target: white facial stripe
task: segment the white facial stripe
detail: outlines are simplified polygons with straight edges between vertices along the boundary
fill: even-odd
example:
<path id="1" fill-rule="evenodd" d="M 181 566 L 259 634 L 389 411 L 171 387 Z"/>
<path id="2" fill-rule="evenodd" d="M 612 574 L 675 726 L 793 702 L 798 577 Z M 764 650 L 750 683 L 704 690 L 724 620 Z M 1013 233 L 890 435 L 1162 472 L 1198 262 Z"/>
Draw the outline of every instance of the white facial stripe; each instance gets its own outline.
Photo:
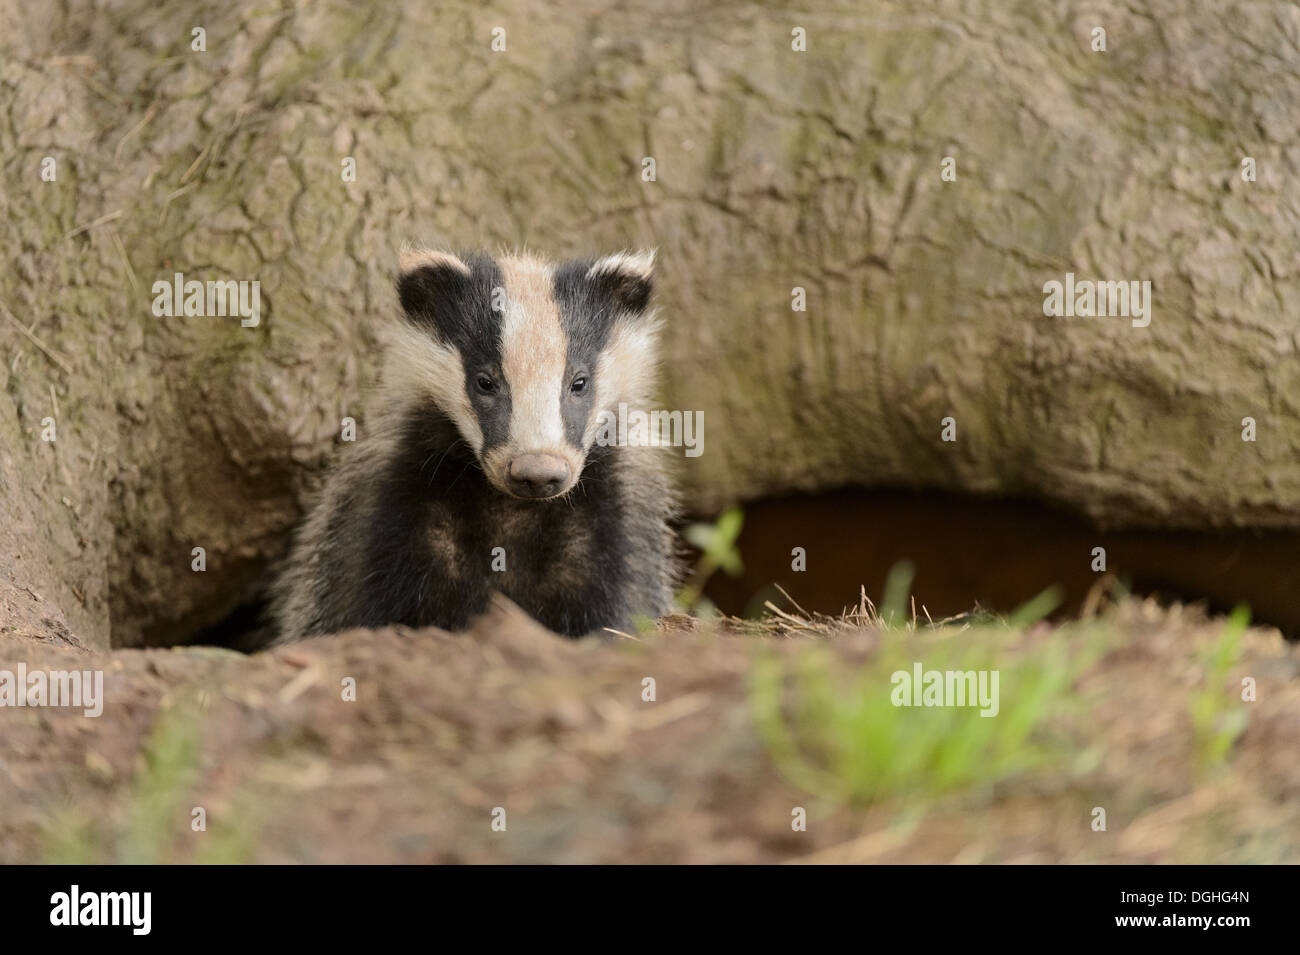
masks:
<path id="1" fill-rule="evenodd" d="M 466 392 L 464 367 L 459 353 L 455 348 L 438 343 L 428 335 L 401 321 L 389 329 L 389 356 L 386 364 L 384 386 L 394 403 L 407 400 L 414 394 L 426 394 L 431 396 L 440 409 L 450 417 L 460 433 L 476 452 L 481 450 L 484 440 L 476 415 Z"/>
<path id="2" fill-rule="evenodd" d="M 597 407 L 615 412 L 620 401 L 639 407 L 649 403 L 658 360 L 658 338 L 659 324 L 654 315 L 645 315 L 633 320 L 622 318 L 617 321 L 599 358 L 595 376 L 597 391 Z M 593 440 L 599 424 L 594 415 L 587 429 L 587 445 Z"/>
<path id="3" fill-rule="evenodd" d="M 567 359 L 567 341 L 561 324 L 559 310 L 553 294 L 553 270 L 545 264 L 529 258 L 507 258 L 500 262 L 506 288 L 506 306 L 503 317 L 502 340 L 503 371 L 510 388 L 511 405 L 510 444 L 516 453 L 535 451 L 558 451 L 566 446 L 560 402 Z"/>

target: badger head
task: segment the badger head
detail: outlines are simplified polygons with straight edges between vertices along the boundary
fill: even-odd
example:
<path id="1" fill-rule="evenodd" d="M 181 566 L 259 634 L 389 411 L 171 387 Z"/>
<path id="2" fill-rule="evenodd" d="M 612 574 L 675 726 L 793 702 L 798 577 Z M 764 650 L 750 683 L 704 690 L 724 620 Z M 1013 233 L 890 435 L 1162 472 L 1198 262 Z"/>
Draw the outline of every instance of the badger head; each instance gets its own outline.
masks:
<path id="1" fill-rule="evenodd" d="M 493 258 L 482 254 L 459 256 L 443 251 L 415 250 L 402 254 L 397 285 L 403 316 L 391 349 L 387 372 L 405 392 L 428 396 L 454 425 L 495 489 L 518 498 L 547 499 L 564 495 L 576 485 L 600 427 L 600 412 L 616 412 L 620 403 L 641 404 L 647 399 L 656 363 L 657 322 L 649 307 L 654 253 L 645 250 L 555 266 L 526 255 Z"/>

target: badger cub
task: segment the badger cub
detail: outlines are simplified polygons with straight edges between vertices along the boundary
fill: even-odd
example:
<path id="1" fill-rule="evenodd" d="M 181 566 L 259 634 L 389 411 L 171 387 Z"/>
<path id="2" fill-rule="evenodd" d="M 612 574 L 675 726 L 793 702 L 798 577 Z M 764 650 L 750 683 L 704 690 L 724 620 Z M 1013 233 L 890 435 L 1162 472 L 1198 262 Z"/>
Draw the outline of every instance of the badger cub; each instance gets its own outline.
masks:
<path id="1" fill-rule="evenodd" d="M 350 628 L 398 624 L 459 629 L 487 608 L 493 591 L 500 591 L 546 626 L 569 637 L 630 625 L 636 615 L 658 616 L 668 611 L 675 578 L 671 521 L 674 507 L 659 448 L 597 444 L 601 411 L 616 413 L 620 403 L 643 407 L 654 383 L 658 324 L 651 306 L 653 252 L 623 253 L 555 266 L 526 255 L 500 257 L 419 250 L 402 255 L 397 286 L 403 316 L 390 330 L 379 392 L 365 429 L 329 478 L 319 501 L 299 530 L 270 600 L 275 644 Z"/>

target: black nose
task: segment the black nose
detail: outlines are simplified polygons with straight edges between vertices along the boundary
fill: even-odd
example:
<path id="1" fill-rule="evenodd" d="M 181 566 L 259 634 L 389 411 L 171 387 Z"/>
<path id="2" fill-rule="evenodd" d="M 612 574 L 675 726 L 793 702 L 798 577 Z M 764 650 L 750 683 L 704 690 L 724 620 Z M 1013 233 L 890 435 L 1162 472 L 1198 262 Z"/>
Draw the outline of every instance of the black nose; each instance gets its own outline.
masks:
<path id="1" fill-rule="evenodd" d="M 539 498 L 549 497 L 559 493 L 569 480 L 570 472 L 567 462 L 555 455 L 535 453 L 519 455 L 509 462 L 508 477 L 512 492 L 522 497 Z"/>

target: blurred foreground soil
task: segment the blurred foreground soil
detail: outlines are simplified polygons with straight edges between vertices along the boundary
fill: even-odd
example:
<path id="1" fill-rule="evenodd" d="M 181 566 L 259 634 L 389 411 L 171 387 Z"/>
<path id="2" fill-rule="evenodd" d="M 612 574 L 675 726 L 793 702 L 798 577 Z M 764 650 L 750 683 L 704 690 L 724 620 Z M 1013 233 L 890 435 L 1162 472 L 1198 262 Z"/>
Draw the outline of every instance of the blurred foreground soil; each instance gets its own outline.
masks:
<path id="1" fill-rule="evenodd" d="M 1062 771 L 1032 773 L 943 796 L 926 805 L 894 798 L 855 808 L 801 790 L 779 772 L 755 727 L 749 678 L 756 655 L 765 649 L 790 661 L 816 644 L 829 645 L 848 668 L 871 655 L 879 637 L 868 628 L 824 636 L 774 624 L 766 636 L 678 617 L 640 639 L 564 642 L 503 604 L 468 634 L 395 630 L 349 632 L 252 657 L 202 647 L 88 652 L 58 633 L 0 633 L 0 670 L 103 668 L 107 703 L 98 719 L 67 708 L 0 708 L 0 861 L 126 861 L 303 863 L 1204 862 L 1300 862 L 1300 680 L 1300 652 L 1273 630 L 1250 629 L 1222 691 L 1235 703 L 1243 675 L 1256 679 L 1258 699 L 1224 764 L 1207 771 L 1196 764 L 1188 701 L 1205 681 L 1204 655 L 1224 631 L 1224 622 L 1183 606 L 1166 609 L 1129 599 L 1103 618 L 1120 639 L 1071 688 L 1093 702 L 1076 722 L 1060 728 L 1077 740 L 1077 757 Z M 1107 832 L 1093 832 L 1094 806 L 1107 810 Z M 792 830 L 794 807 L 807 808 L 807 831 Z M 655 680 L 655 702 L 642 700 L 645 678 Z M 192 829 L 196 807 L 205 811 L 206 832 Z M 355 680 L 355 702 L 342 699 L 346 680 Z M 505 831 L 493 831 L 495 810 L 504 810 Z"/>

